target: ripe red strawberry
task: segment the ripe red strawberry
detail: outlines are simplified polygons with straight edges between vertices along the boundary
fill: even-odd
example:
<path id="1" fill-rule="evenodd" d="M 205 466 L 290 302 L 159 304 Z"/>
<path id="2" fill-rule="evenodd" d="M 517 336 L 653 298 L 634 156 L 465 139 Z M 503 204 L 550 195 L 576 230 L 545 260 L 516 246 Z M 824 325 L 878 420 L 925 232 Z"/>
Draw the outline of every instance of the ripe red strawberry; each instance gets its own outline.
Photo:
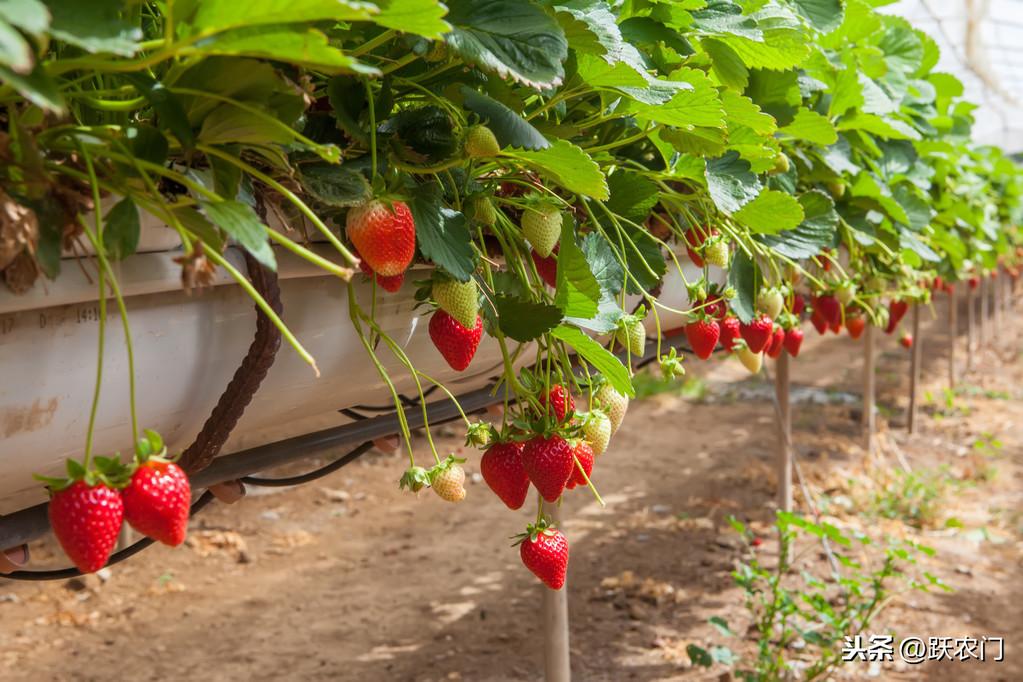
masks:
<path id="1" fill-rule="evenodd" d="M 939 275 L 935 276 L 932 282 L 931 289 L 935 291 L 939 291 L 944 289 L 944 279 Z"/>
<path id="2" fill-rule="evenodd" d="M 785 331 L 784 340 L 784 347 L 791 357 L 798 357 L 804 335 L 803 331 L 796 326 Z"/>
<path id="3" fill-rule="evenodd" d="M 432 284 L 432 294 L 439 307 L 453 317 L 464 327 L 471 327 L 477 318 L 479 309 L 477 284 L 471 277 L 468 282 L 462 282 L 452 279 L 436 279 Z"/>
<path id="4" fill-rule="evenodd" d="M 560 497 L 567 482 L 572 474 L 574 463 L 572 448 L 564 438 L 556 434 L 545 438 L 540 434 L 525 442 L 522 453 L 522 463 L 530 480 L 545 500 L 553 503 Z"/>
<path id="5" fill-rule="evenodd" d="M 730 353 L 734 350 L 733 346 L 735 341 L 741 337 L 741 333 L 739 320 L 735 317 L 725 317 L 719 324 L 719 340 L 726 351 Z"/>
<path id="6" fill-rule="evenodd" d="M 907 349 L 912 347 L 913 343 L 913 337 L 910 333 L 906 332 L 902 334 L 899 340 L 900 345 Z"/>
<path id="7" fill-rule="evenodd" d="M 885 334 L 891 334 L 896 328 L 908 310 L 908 302 L 900 300 L 892 300 L 889 305 L 889 318 L 888 323 L 885 329 Z"/>
<path id="8" fill-rule="evenodd" d="M 346 221 L 346 234 L 374 272 L 382 276 L 395 276 L 405 272 L 415 255 L 415 224 L 410 210 L 404 202 L 395 201 L 389 206 L 380 200 L 372 200 L 349 210 Z"/>
<path id="9" fill-rule="evenodd" d="M 522 443 L 512 442 L 494 443 L 484 454 L 480 463 L 481 475 L 491 489 L 510 509 L 517 510 L 524 504 L 529 488 L 529 479 L 523 466 L 521 454 L 523 447 Z"/>
<path id="10" fill-rule="evenodd" d="M 814 309 L 820 311 L 822 319 L 826 322 L 829 327 L 841 322 L 841 305 L 835 296 L 828 294 L 819 296 L 814 299 Z"/>
<path id="11" fill-rule="evenodd" d="M 521 224 L 523 234 L 535 251 L 542 257 L 550 256 L 560 238 L 563 220 L 563 216 L 556 206 L 549 204 L 541 204 L 525 209 L 522 215 Z"/>
<path id="12" fill-rule="evenodd" d="M 176 463 L 152 459 L 141 464 L 132 476 L 130 483 L 122 492 L 125 520 L 139 533 L 170 546 L 178 546 L 184 541 L 188 525 L 191 497 L 191 489 L 187 475 Z"/>
<path id="13" fill-rule="evenodd" d="M 771 358 L 778 358 L 784 348 L 785 332 L 780 326 L 775 326 L 770 340 L 765 350 L 766 354 Z"/>
<path id="14" fill-rule="evenodd" d="M 858 339 L 864 331 L 866 324 L 865 318 L 861 315 L 857 315 L 851 316 L 847 316 L 846 321 L 846 327 L 851 338 Z"/>
<path id="15" fill-rule="evenodd" d="M 806 304 L 805 297 L 801 293 L 797 293 L 793 296 L 792 313 L 798 316 L 802 314 L 805 309 Z"/>
<path id="16" fill-rule="evenodd" d="M 555 247 L 551 255 L 546 257 L 540 256 L 535 250 L 531 250 L 531 257 L 539 275 L 544 282 L 552 288 L 556 288 L 557 284 L 557 259 L 558 247 Z"/>
<path id="17" fill-rule="evenodd" d="M 841 321 L 835 321 L 829 324 L 830 329 L 833 333 L 838 334 L 842 328 Z"/>
<path id="18" fill-rule="evenodd" d="M 369 277 L 373 277 L 376 281 L 377 285 L 384 289 L 385 291 L 393 293 L 397 291 L 402 287 L 406 272 L 402 272 L 397 275 L 391 276 L 383 276 L 374 272 L 365 259 L 363 259 L 356 248 L 355 253 L 360 259 L 359 267 L 362 272 Z"/>
<path id="19" fill-rule="evenodd" d="M 971 276 L 968 280 L 968 285 L 970 289 L 977 289 L 979 286 L 979 281 L 980 283 L 979 277 L 975 276 Z"/>
<path id="20" fill-rule="evenodd" d="M 577 466 L 574 466 L 573 471 L 565 487 L 570 490 L 580 486 L 586 487 L 586 478 L 590 477 L 593 469 L 595 458 L 594 452 L 590 445 L 585 441 L 579 441 L 572 450 L 574 456 L 582 466 L 583 470 L 586 475 L 585 479 Z"/>
<path id="21" fill-rule="evenodd" d="M 723 320 L 727 313 L 727 307 L 724 301 L 720 297 L 704 303 L 703 312 L 708 316 L 716 320 Z"/>
<path id="22" fill-rule="evenodd" d="M 551 528 L 542 522 L 537 527 L 530 526 L 527 531 L 528 535 L 520 543 L 520 557 L 524 565 L 549 588 L 555 590 L 561 589 L 565 582 L 569 553 L 567 539 L 559 530 Z"/>
<path id="23" fill-rule="evenodd" d="M 697 251 L 702 248 L 705 242 L 710 238 L 718 234 L 716 230 L 709 230 L 703 227 L 694 227 L 687 231 L 684 236 L 687 247 L 687 251 L 688 255 L 694 264 L 700 268 L 704 267 L 704 260 Z"/>
<path id="24" fill-rule="evenodd" d="M 116 543 L 123 519 L 124 509 L 122 499 L 118 491 L 102 483 L 90 487 L 85 481 L 79 480 L 67 487 L 52 494 L 48 508 L 49 521 L 56 537 L 69 558 L 82 573 L 91 573 L 99 570 L 105 565 Z"/>
<path id="25" fill-rule="evenodd" d="M 826 333 L 828 329 L 828 323 L 824 318 L 820 310 L 815 308 L 810 318 L 811 321 L 818 334 L 822 335 Z"/>
<path id="26" fill-rule="evenodd" d="M 481 339 L 482 333 L 482 319 L 477 315 L 475 326 L 470 329 L 463 326 L 449 314 L 442 310 L 436 310 L 431 318 L 429 325 L 429 335 L 441 354 L 451 367 L 457 371 L 464 371 L 472 361 Z"/>
<path id="27" fill-rule="evenodd" d="M 550 411 L 559 423 L 564 421 L 568 412 L 574 412 L 575 408 L 575 401 L 569 390 L 564 385 L 555 385 L 550 388 L 548 395 L 542 394 L 538 396 L 538 400 L 541 406 L 545 408 L 550 404 Z"/>
<path id="28" fill-rule="evenodd" d="M 749 324 L 743 323 L 740 324 L 740 332 L 751 352 L 755 354 L 763 351 L 766 347 L 771 338 L 773 331 L 773 321 L 766 314 L 754 319 Z"/>
<path id="29" fill-rule="evenodd" d="M 711 356 L 721 334 L 721 330 L 718 323 L 714 319 L 704 318 L 688 323 L 685 327 L 685 334 L 694 353 L 701 359 L 707 359 Z"/>

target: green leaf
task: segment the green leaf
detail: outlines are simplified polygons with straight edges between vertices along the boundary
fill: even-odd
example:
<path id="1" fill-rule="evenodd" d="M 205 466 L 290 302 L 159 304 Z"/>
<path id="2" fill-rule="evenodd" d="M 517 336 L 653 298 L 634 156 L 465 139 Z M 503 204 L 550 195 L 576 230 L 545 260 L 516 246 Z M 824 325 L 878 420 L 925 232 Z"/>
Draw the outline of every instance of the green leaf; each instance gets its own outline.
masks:
<path id="1" fill-rule="evenodd" d="M 441 3 L 436 0 L 377 0 L 376 4 L 380 7 L 380 12 L 371 19 L 376 24 L 407 33 L 411 33 L 433 39 L 439 39 L 452 28 L 443 18 L 447 12 L 447 8 Z"/>
<path id="2" fill-rule="evenodd" d="M 31 71 L 35 62 L 33 50 L 21 34 L 2 17 L 0 17 L 0 64 L 20 73 L 26 73 Z"/>
<path id="3" fill-rule="evenodd" d="M 551 335 L 572 347 L 580 357 L 602 374 L 617 391 L 631 397 L 635 397 L 635 391 L 628 370 L 617 357 L 601 345 L 577 328 L 561 325 L 551 330 Z"/>
<path id="4" fill-rule="evenodd" d="M 711 38 L 705 38 L 701 41 L 701 45 L 711 59 L 712 71 L 723 84 L 740 91 L 745 89 L 749 82 L 749 70 L 735 51 L 725 43 Z"/>
<path id="5" fill-rule="evenodd" d="M 103 233 L 103 242 L 107 252 L 113 260 L 120 260 L 136 252 L 140 234 L 140 223 L 139 212 L 133 201 L 126 197 L 113 206 L 106 215 Z"/>
<path id="6" fill-rule="evenodd" d="M 195 138 L 187 114 L 181 101 L 176 95 L 168 90 L 161 82 L 141 73 L 132 73 L 123 75 L 146 99 L 157 115 L 156 123 L 159 129 L 171 131 L 185 149 L 193 147 L 195 143 Z"/>
<path id="7" fill-rule="evenodd" d="M 792 123 L 781 128 L 780 132 L 793 138 L 803 140 L 824 146 L 834 144 L 838 138 L 835 128 L 827 118 L 816 112 L 806 109 L 801 109 L 796 115 Z"/>
<path id="8" fill-rule="evenodd" d="M 606 204 L 607 208 L 617 215 L 622 216 L 638 223 L 642 223 L 659 201 L 659 188 L 653 181 L 635 172 L 619 169 L 610 174 L 607 179 L 610 197 Z"/>
<path id="9" fill-rule="evenodd" d="M 28 34 L 38 38 L 43 36 L 49 27 L 51 18 L 49 10 L 44 3 L 39 0 L 0 0 L 0 19 Z"/>
<path id="10" fill-rule="evenodd" d="M 728 276 L 728 285 L 736 290 L 736 296 L 730 302 L 731 307 L 741 322 L 747 323 L 753 319 L 755 314 L 755 303 L 756 299 L 755 292 L 756 285 L 754 264 L 747 253 L 740 249 L 733 259 Z"/>
<path id="11" fill-rule="evenodd" d="M 730 129 L 737 124 L 745 126 L 760 135 L 773 135 L 777 126 L 776 121 L 773 116 L 763 112 L 760 107 L 749 98 L 732 91 L 728 90 L 721 94 L 721 100 Z"/>
<path id="12" fill-rule="evenodd" d="M 625 228 L 625 233 L 631 242 L 624 241 L 626 267 L 631 276 L 626 283 L 626 292 L 632 294 L 638 294 L 651 291 L 660 283 L 667 270 L 665 258 L 660 245 L 645 231 Z"/>
<path id="13" fill-rule="evenodd" d="M 497 310 L 499 327 L 502 332 L 510 338 L 523 343 L 535 340 L 555 327 L 562 321 L 563 313 L 559 308 L 551 305 L 498 294 L 494 298 L 494 303 Z"/>
<path id="14" fill-rule="evenodd" d="M 570 46 L 578 53 L 592 54 L 600 57 L 607 63 L 612 65 L 624 61 L 640 72 L 644 71 L 641 60 L 634 46 L 624 41 L 614 14 L 605 0 L 572 0 L 567 2 L 560 2 L 554 6 L 559 22 L 564 30 Z"/>
<path id="15" fill-rule="evenodd" d="M 831 117 L 840 116 L 850 109 L 861 107 L 864 101 L 863 87 L 859 78 L 859 73 L 857 69 L 847 66 L 840 70 L 835 80 L 835 84 L 831 91 L 831 100 L 828 113 Z"/>
<path id="16" fill-rule="evenodd" d="M 234 143 L 264 144 L 271 143 L 283 144 L 292 141 L 292 135 L 285 129 L 266 118 L 225 103 L 213 110 L 204 120 L 198 135 L 199 140 L 207 144 L 216 145 Z"/>
<path id="17" fill-rule="evenodd" d="M 534 127 L 519 114 L 493 98 L 462 85 L 460 91 L 464 98 L 465 107 L 480 116 L 494 134 L 502 148 L 509 147 L 532 150 L 544 149 L 550 146 L 550 142 Z"/>
<path id="18" fill-rule="evenodd" d="M 819 31 L 826 34 L 836 30 L 843 23 L 843 6 L 841 0 L 793 0 L 797 11 L 803 16 Z"/>
<path id="19" fill-rule="evenodd" d="M 169 143 L 165 135 L 156 128 L 149 125 L 137 125 L 125 129 L 125 137 L 129 142 L 132 155 L 139 159 L 159 165 L 165 164 L 168 155 Z"/>
<path id="20" fill-rule="evenodd" d="M 330 73 L 349 72 L 372 76 L 379 76 L 379 70 L 356 60 L 330 44 L 326 35 L 320 31 L 312 28 L 299 28 L 289 25 L 276 25 L 272 24 L 246 27 L 222 32 L 190 48 L 181 51 L 188 54 L 243 56 L 262 58 L 286 62 L 299 66 L 317 69 Z"/>
<path id="21" fill-rule="evenodd" d="M 731 150 L 719 158 L 707 160 L 705 176 L 710 197 L 718 208 L 730 215 L 754 199 L 761 192 L 761 184 L 756 175 L 751 172 L 749 162 L 740 158 L 737 152 Z"/>
<path id="22" fill-rule="evenodd" d="M 730 628 L 727 622 L 719 616 L 713 616 L 708 619 L 709 624 L 715 627 L 718 632 L 725 636 L 735 636 L 735 633 Z"/>
<path id="23" fill-rule="evenodd" d="M 597 314 L 601 291 L 600 285 L 591 271 L 585 255 L 575 241 L 575 233 L 570 221 L 563 221 L 557 263 L 555 303 L 562 311 L 564 315 L 586 319 Z"/>
<path id="24" fill-rule="evenodd" d="M 802 207 L 795 197 L 787 193 L 773 190 L 764 190 L 752 201 L 748 203 L 734 214 L 734 218 L 751 229 L 753 233 L 773 234 L 794 228 L 800 224 L 804 217 L 804 213 Z"/>
<path id="25" fill-rule="evenodd" d="M 376 6 L 370 3 L 347 0 L 248 0 L 242 8 L 233 0 L 194 0 L 194 11 L 187 21 L 196 32 L 205 35 L 248 26 L 294 24 L 321 21 L 349 21 L 370 19 L 376 12 Z"/>
<path id="26" fill-rule="evenodd" d="M 262 264 L 272 270 L 276 270 L 276 262 L 273 251 L 268 241 L 267 230 L 251 206 L 234 200 L 213 202 L 200 202 L 201 207 L 207 218 L 234 239 Z"/>
<path id="27" fill-rule="evenodd" d="M 940 262 L 943 258 L 936 252 L 916 234 L 904 228 L 900 228 L 899 233 L 900 246 L 904 249 L 916 254 L 925 261 L 934 262 Z"/>
<path id="28" fill-rule="evenodd" d="M 821 249 L 834 243 L 839 219 L 830 196 L 818 190 L 813 190 L 798 197 L 805 216 L 803 222 L 795 229 L 786 231 L 778 234 L 759 237 L 759 239 L 780 254 L 793 259 L 807 258 L 820 253 Z"/>
<path id="29" fill-rule="evenodd" d="M 709 653 L 704 649 L 694 644 L 691 643 L 686 646 L 686 651 L 693 665 L 708 668 L 714 664 L 714 661 Z"/>
<path id="30" fill-rule="evenodd" d="M 342 165 L 323 163 L 313 163 L 300 165 L 300 181 L 304 189 L 317 200 L 331 207 L 350 207 L 358 205 L 370 199 L 372 195 L 370 184 L 362 173 Z"/>
<path id="31" fill-rule="evenodd" d="M 918 233 L 926 228 L 935 214 L 930 205 L 929 199 L 924 197 L 922 191 L 909 185 L 901 184 L 893 191 L 893 197 L 904 210 L 908 220 L 908 226 Z"/>
<path id="32" fill-rule="evenodd" d="M 897 70 L 907 75 L 914 73 L 921 66 L 924 55 L 923 43 L 907 20 L 890 15 L 883 18 L 886 27 L 876 45 L 885 53 L 885 61 L 891 69 Z"/>
<path id="33" fill-rule="evenodd" d="M 669 78 L 675 87 L 675 92 L 667 102 L 656 101 L 649 103 L 639 101 L 633 102 L 630 108 L 641 118 L 674 126 L 694 126 L 721 127 L 724 122 L 724 114 L 717 90 L 711 80 L 700 70 L 689 68 L 682 68 L 672 73 Z"/>
<path id="34" fill-rule="evenodd" d="M 457 280 L 467 282 L 476 268 L 476 255 L 472 248 L 472 243 L 464 215 L 443 206 L 441 201 L 439 184 L 434 183 L 420 186 L 408 204 L 413 215 L 416 227 L 416 236 L 421 253 Z"/>
<path id="35" fill-rule="evenodd" d="M 51 13 L 51 19 L 49 31 L 53 37 L 93 53 L 110 53 L 122 56 L 133 56 L 137 48 L 137 41 L 142 38 L 141 30 L 124 22 L 120 17 L 125 5 L 122 0 L 91 0 L 87 2 L 80 0 L 44 0 Z"/>
<path id="36" fill-rule="evenodd" d="M 714 646 L 711 650 L 711 658 L 716 662 L 730 667 L 734 665 L 738 660 L 734 653 L 728 647 L 722 646 Z"/>
<path id="37" fill-rule="evenodd" d="M 624 272 L 620 263 L 614 252 L 603 235 L 598 232 L 591 232 L 583 238 L 582 249 L 587 262 L 602 291 L 612 296 L 616 295 L 621 292 L 624 282 Z"/>
<path id="38" fill-rule="evenodd" d="M 568 53 L 567 40 L 560 26 L 536 4 L 522 0 L 449 0 L 448 20 L 455 28 L 445 36 L 446 42 L 466 63 L 532 87 L 549 87 L 561 84 L 564 74 L 563 63 Z"/>
<path id="39" fill-rule="evenodd" d="M 33 104 L 45 110 L 56 113 L 63 113 L 65 105 L 63 97 L 57 85 L 38 63 L 30 74 L 20 74 L 4 66 L 0 66 L 0 81 L 12 84 L 20 95 Z"/>
<path id="40" fill-rule="evenodd" d="M 537 168 L 541 173 L 549 176 L 568 191 L 602 200 L 609 199 L 609 192 L 605 177 L 597 163 L 582 149 L 563 139 L 558 139 L 549 148 L 538 150 L 508 150 L 506 155 L 522 160 Z"/>
<path id="41" fill-rule="evenodd" d="M 843 119 L 837 125 L 838 131 L 851 130 L 862 130 L 886 139 L 906 139 L 917 140 L 921 139 L 920 133 L 904 122 L 893 118 L 882 117 L 874 114 L 859 113 Z"/>

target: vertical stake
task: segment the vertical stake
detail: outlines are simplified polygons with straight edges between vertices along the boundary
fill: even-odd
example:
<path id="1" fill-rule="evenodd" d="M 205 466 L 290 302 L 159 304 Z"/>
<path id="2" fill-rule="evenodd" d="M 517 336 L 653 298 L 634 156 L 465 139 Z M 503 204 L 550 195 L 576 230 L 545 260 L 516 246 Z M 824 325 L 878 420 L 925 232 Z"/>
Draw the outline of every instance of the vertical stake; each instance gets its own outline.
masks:
<path id="1" fill-rule="evenodd" d="M 973 287 L 967 284 L 967 305 L 968 311 L 967 328 L 966 361 L 966 371 L 969 372 L 972 368 L 973 364 L 974 342 L 974 333 L 976 322 L 975 308 L 974 301 L 975 296 Z"/>
<path id="2" fill-rule="evenodd" d="M 978 342 L 977 346 L 978 354 L 980 354 L 986 346 L 987 338 L 987 312 L 986 308 L 988 281 L 986 277 L 981 277 L 978 290 L 979 294 L 977 304 L 978 326 Z"/>
<path id="3" fill-rule="evenodd" d="M 954 390 L 956 382 L 956 365 L 955 354 L 958 335 L 957 322 L 957 307 L 958 303 L 956 293 L 958 288 L 953 283 L 952 291 L 948 293 L 948 326 L 947 330 L 948 344 L 948 367 L 949 389 Z"/>
<path id="4" fill-rule="evenodd" d="M 908 433 L 913 434 L 915 430 L 917 411 L 917 393 L 920 376 L 920 368 L 922 339 L 920 335 L 920 304 L 914 304 L 912 314 L 912 330 L 913 342 L 911 352 L 911 365 L 910 388 L 909 405 L 907 419 L 907 427 Z"/>
<path id="5" fill-rule="evenodd" d="M 790 379 L 790 359 L 787 351 L 783 350 L 776 362 L 775 388 L 779 411 L 778 472 L 778 508 L 784 511 L 792 511 L 793 505 L 792 485 L 793 463 L 793 456 L 791 440 Z"/>
<path id="6" fill-rule="evenodd" d="M 544 586 L 542 607 L 543 613 L 544 655 L 545 678 L 546 682 L 571 682 L 567 593 L 568 586 L 567 582 L 560 590 L 552 590 Z M 553 525 L 560 528 L 561 516 L 560 506 L 555 504 L 544 507 Z"/>
<path id="7" fill-rule="evenodd" d="M 1000 274 L 997 269 L 992 278 L 992 304 L 994 316 L 993 346 L 997 346 L 997 341 L 1000 337 L 1002 332 L 1003 316 L 1002 317 L 1003 294 L 1004 290 L 1003 283 L 1003 277 L 998 276 Z"/>
<path id="8" fill-rule="evenodd" d="M 868 455 L 872 455 L 874 447 L 875 415 L 875 346 L 874 338 L 875 326 L 868 323 L 864 335 L 864 376 L 862 424 L 865 432 L 865 445 Z"/>

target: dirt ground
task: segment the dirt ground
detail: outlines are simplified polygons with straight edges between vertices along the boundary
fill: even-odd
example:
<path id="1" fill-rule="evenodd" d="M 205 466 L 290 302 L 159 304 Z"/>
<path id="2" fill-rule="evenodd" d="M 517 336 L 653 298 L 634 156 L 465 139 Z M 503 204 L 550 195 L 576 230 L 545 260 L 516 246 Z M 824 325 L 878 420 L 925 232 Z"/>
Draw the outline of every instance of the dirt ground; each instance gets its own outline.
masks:
<path id="1" fill-rule="evenodd" d="M 508 539 L 526 524 L 532 511 L 509 512 L 474 474 L 465 504 L 450 506 L 426 491 L 417 498 L 396 488 L 403 460 L 376 452 L 326 478 L 301 488 L 270 492 L 255 490 L 236 506 L 213 505 L 194 520 L 187 548 L 155 547 L 97 577 L 47 585 L 0 581 L 0 679 L 7 681 L 161 680 L 508 681 L 542 679 L 541 585 L 523 568 Z M 934 397 L 922 410 L 918 435 L 905 436 L 909 356 L 892 337 L 881 336 L 878 376 L 881 456 L 866 458 L 858 429 L 862 345 L 843 336 L 818 337 L 809 329 L 804 351 L 792 364 L 794 441 L 806 480 L 827 521 L 842 529 L 917 540 L 938 550 L 918 566 L 945 581 L 954 591 L 909 592 L 895 597 L 868 630 L 905 636 L 1003 636 L 1006 644 L 1005 661 L 919 665 L 848 663 L 838 677 L 904 680 L 1023 680 L 1023 658 L 1017 650 L 1023 630 L 1023 411 L 1019 336 L 1023 322 L 1003 330 L 997 348 L 982 352 L 950 407 L 942 397 L 947 377 L 945 326 L 924 313 L 924 392 Z M 729 514 L 746 520 L 764 541 L 757 551 L 768 564 L 778 551 L 773 532 L 775 426 L 770 383 L 749 377 L 736 361 L 690 362 L 690 391 L 661 393 L 636 404 L 592 476 L 608 505 L 602 510 L 584 490 L 566 499 L 563 526 L 570 540 L 569 599 L 574 678 L 585 681 L 730 679 L 726 666 L 693 667 L 685 646 L 726 644 L 748 655 L 751 642 L 726 642 L 707 620 L 720 616 L 741 633 L 749 620 L 730 572 L 748 551 L 726 522 Z M 872 515 L 869 499 L 903 464 L 917 472 L 942 470 L 949 489 L 924 530 Z M 33 557 L 63 563 L 50 544 L 36 543 Z M 819 572 L 826 566 L 823 552 L 813 552 L 800 567 Z M 478 472 L 479 453 L 468 452 L 467 471 Z M 442 445 L 457 449 L 460 438 L 451 433 Z M 807 509 L 797 486 L 797 507 Z"/>

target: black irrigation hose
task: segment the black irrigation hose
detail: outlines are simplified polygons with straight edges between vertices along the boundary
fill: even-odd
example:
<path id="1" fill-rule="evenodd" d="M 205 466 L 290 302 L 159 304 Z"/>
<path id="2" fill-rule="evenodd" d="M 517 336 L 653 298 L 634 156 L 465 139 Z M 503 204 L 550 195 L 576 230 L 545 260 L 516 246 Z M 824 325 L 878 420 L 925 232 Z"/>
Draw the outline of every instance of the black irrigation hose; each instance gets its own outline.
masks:
<path id="1" fill-rule="evenodd" d="M 338 470 L 363 455 L 372 447 L 374 443 L 370 441 L 362 444 L 340 458 L 318 469 L 302 474 L 289 477 L 271 479 L 251 476 L 246 476 L 239 479 L 243 484 L 261 487 L 288 487 L 307 483 L 325 476 Z"/>
<path id="2" fill-rule="evenodd" d="M 338 411 L 351 417 L 348 413 L 356 410 L 360 410 L 364 412 L 371 412 L 382 413 L 394 411 L 394 403 L 382 405 L 355 405 L 350 408 L 343 408 Z M 412 398 L 399 394 L 399 400 L 405 407 L 416 407 L 420 405 L 421 401 L 418 397 Z M 427 398 L 437 390 L 439 386 L 433 385 L 424 391 L 423 397 Z M 354 418 L 365 418 L 360 416 Z"/>
<path id="3" fill-rule="evenodd" d="M 8 579 L 24 581 L 46 581 L 67 579 L 84 575 L 76 568 L 70 568 L 38 571 L 22 570 L 12 572 L 8 574 L 0 574 L 0 579 Z M 156 541 L 147 537 L 112 555 L 109 559 L 105 567 L 113 566 L 131 557 L 152 545 Z M 190 517 L 193 516 L 209 504 L 214 498 L 213 494 L 207 490 L 192 505 L 190 509 Z"/>

